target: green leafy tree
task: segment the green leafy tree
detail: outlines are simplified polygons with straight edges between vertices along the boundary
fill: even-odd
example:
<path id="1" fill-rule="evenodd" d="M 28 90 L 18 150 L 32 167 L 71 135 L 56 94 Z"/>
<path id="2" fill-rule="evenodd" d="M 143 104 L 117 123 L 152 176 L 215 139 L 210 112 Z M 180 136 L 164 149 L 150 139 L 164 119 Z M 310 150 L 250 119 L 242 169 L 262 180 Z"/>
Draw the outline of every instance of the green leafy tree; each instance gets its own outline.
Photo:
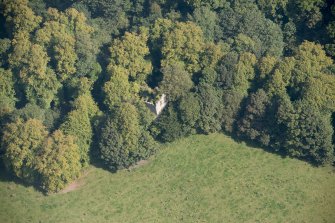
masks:
<path id="1" fill-rule="evenodd" d="M 217 73 L 217 83 L 221 88 L 226 90 L 231 89 L 233 88 L 234 84 L 234 77 L 236 74 L 236 65 L 238 62 L 238 58 L 239 60 L 238 54 L 235 52 L 229 52 L 220 60 L 218 65 L 216 69 Z"/>
<path id="2" fill-rule="evenodd" d="M 248 96 L 248 91 L 255 77 L 255 73 L 256 57 L 251 53 L 243 53 L 237 58 L 235 54 L 228 55 L 227 61 L 222 63 L 220 68 L 221 73 L 219 78 L 222 84 L 223 89 L 221 102 L 222 104 L 222 127 L 225 131 L 229 132 L 233 132 L 235 128 L 235 124 L 239 117 L 243 100 Z"/>
<path id="3" fill-rule="evenodd" d="M 271 103 L 270 99 L 264 90 L 260 89 L 255 93 L 251 95 L 248 101 L 242 118 L 238 124 L 238 128 L 239 134 L 246 136 L 247 138 L 258 142 L 265 146 L 269 146 L 271 138 L 271 128 L 275 128 L 275 126 L 271 125 L 275 117 L 270 117 L 270 109 Z"/>
<path id="4" fill-rule="evenodd" d="M 92 124 L 95 117 L 99 115 L 100 111 L 89 92 L 87 92 L 79 96 L 73 103 L 73 110 L 68 113 L 63 123 L 61 124 L 60 129 L 65 134 L 74 136 L 75 142 L 79 146 L 80 159 L 82 166 L 87 166 L 89 163 L 89 153 L 93 138 L 93 129 Z"/>
<path id="5" fill-rule="evenodd" d="M 278 16 L 279 16 L 277 10 L 282 10 L 286 9 L 286 8 L 288 4 L 289 0 L 258 0 L 257 3 L 257 4 L 262 11 L 267 15 L 269 15 L 275 18 Z"/>
<path id="6" fill-rule="evenodd" d="M 0 66 L 3 67 L 8 66 L 8 56 L 11 45 L 11 40 L 7 38 L 6 38 L 1 39 L 0 37 Z"/>
<path id="7" fill-rule="evenodd" d="M 20 32 L 25 32 L 29 33 L 33 31 L 38 27 L 42 20 L 41 16 L 36 16 L 32 9 L 28 6 L 29 1 L 27 0 L 3 0 L 1 4 L 5 7 L 3 12 L 6 19 L 7 26 L 10 30 L 12 34 L 13 35 L 14 35 Z"/>
<path id="8" fill-rule="evenodd" d="M 155 114 L 151 111 L 150 110 L 142 100 L 138 100 L 133 104 L 135 105 L 137 110 L 139 114 L 140 125 L 143 129 L 142 133 L 143 132 L 148 129 L 149 129 L 151 125 L 156 118 Z"/>
<path id="9" fill-rule="evenodd" d="M 220 43 L 216 44 L 212 43 L 209 43 L 205 44 L 203 52 L 201 55 L 201 61 L 202 69 L 210 68 L 211 69 L 215 69 L 218 65 L 218 64 L 223 58 L 227 53 L 229 47 L 228 44 Z"/>
<path id="10" fill-rule="evenodd" d="M 302 29 L 306 27 L 311 29 L 315 27 L 322 19 L 322 8 L 326 5 L 326 1 L 322 0 L 258 0 L 257 3 L 261 10 L 279 22 L 283 20 L 283 17 L 293 19 L 296 24 Z"/>
<path id="11" fill-rule="evenodd" d="M 1 117 L 11 112 L 15 109 L 15 104 L 16 100 L 14 86 L 14 79 L 11 71 L 0 68 L 0 117 Z"/>
<path id="12" fill-rule="evenodd" d="M 293 82 L 303 82 L 305 81 L 307 77 L 316 75 L 332 64 L 332 59 L 326 55 L 326 53 L 323 48 L 320 44 L 312 43 L 314 42 L 305 41 L 299 46 L 298 51 L 294 57 L 296 60 L 296 74 L 292 77 L 293 79 L 294 77 Z"/>
<path id="13" fill-rule="evenodd" d="M 134 156 L 137 152 L 138 148 L 138 144 L 140 135 L 139 117 L 136 108 L 132 105 L 128 103 L 120 104 L 120 107 L 116 107 L 112 115 L 108 117 L 106 121 L 104 121 L 101 131 L 99 145 L 101 157 L 108 167 L 112 170 L 116 170 L 120 169 L 125 168 L 133 164 L 137 161 Z"/>
<path id="14" fill-rule="evenodd" d="M 255 77 L 255 66 L 257 61 L 255 55 L 251 53 L 244 53 L 239 56 L 239 61 L 236 66 L 236 73 L 233 80 L 234 84 L 234 89 L 235 89 L 244 93 L 245 94 L 247 94 L 247 90 L 250 88 L 251 82 Z"/>
<path id="15" fill-rule="evenodd" d="M 283 29 L 282 27 L 283 32 L 285 47 L 285 53 L 289 55 L 292 55 L 293 52 L 296 51 L 297 43 L 297 27 L 295 23 L 290 19 L 284 26 Z"/>
<path id="16" fill-rule="evenodd" d="M 167 94 L 168 98 L 173 101 L 184 95 L 188 93 L 193 86 L 193 83 L 191 79 L 191 75 L 186 71 L 185 70 L 182 64 L 178 63 L 175 64 L 167 66 L 162 69 L 163 77 L 163 79 L 159 86 L 161 92 Z"/>
<path id="17" fill-rule="evenodd" d="M 282 118 L 283 122 L 286 126 L 286 140 L 285 145 L 286 151 L 290 156 L 312 161 L 313 163 L 322 164 L 331 163 L 334 159 L 334 147 L 332 144 L 332 140 L 333 130 L 331 124 L 329 115 L 324 115 L 317 109 L 315 107 L 303 102 L 297 102 L 290 109 L 285 111 L 286 115 Z"/>
<path id="18" fill-rule="evenodd" d="M 136 160 L 136 161 L 148 159 L 151 155 L 153 155 L 157 152 L 159 147 L 158 143 L 154 140 L 153 136 L 147 131 L 142 131 L 138 141 L 138 147 L 136 151 L 133 156 L 135 157 L 134 160 Z"/>
<path id="19" fill-rule="evenodd" d="M 52 130 L 59 124 L 60 114 L 59 110 L 55 109 L 43 109 L 39 106 L 35 104 L 27 103 L 23 108 L 17 109 L 10 113 L 10 115 L 3 121 L 6 123 L 14 122 L 18 119 L 23 119 L 21 120 L 26 121 L 30 119 L 37 119 L 44 123 L 43 124 L 48 130 Z"/>
<path id="20" fill-rule="evenodd" d="M 145 31 L 143 28 L 140 34 L 126 32 L 122 39 L 115 39 L 110 48 L 111 56 L 111 61 L 109 65 L 109 69 L 112 70 L 116 69 L 115 66 L 118 66 L 124 68 L 128 74 L 133 80 L 142 85 L 144 84 L 148 76 L 152 71 L 152 67 L 151 62 L 146 58 L 149 54 L 149 49 L 147 45 L 148 38 L 146 29 Z"/>
<path id="21" fill-rule="evenodd" d="M 79 75 L 85 75 L 93 71 L 96 66 L 94 56 L 96 52 L 90 42 L 91 33 L 93 32 L 93 28 L 86 24 L 86 18 L 83 13 L 78 12 L 76 9 L 70 8 L 63 12 L 59 12 L 57 9 L 49 8 L 48 13 L 47 21 L 45 21 L 42 28 L 37 31 L 36 40 L 46 46 L 51 50 L 52 54 L 51 60 L 59 79 L 63 81 L 67 79 L 72 75 L 76 73 L 78 67 L 80 68 Z M 81 61 L 77 65 L 78 56 L 81 56 Z"/>
<path id="22" fill-rule="evenodd" d="M 20 76 L 20 80 L 22 83 L 25 90 L 25 95 L 28 101 L 39 105 L 44 108 L 48 108 L 52 100 L 54 99 L 57 92 L 60 87 L 60 83 L 58 81 L 56 76 L 53 71 L 46 66 L 49 61 L 47 54 L 41 46 L 36 44 L 32 44 L 29 51 L 30 55 L 21 62 L 27 64 L 22 67 L 19 74 Z"/>
<path id="23" fill-rule="evenodd" d="M 81 163 L 83 166 L 87 166 L 89 162 L 89 148 L 92 141 L 92 130 L 90 120 L 87 113 L 84 112 L 80 110 L 73 110 L 68 114 L 60 128 L 64 134 L 69 135 L 73 135 L 75 140 L 74 141 L 78 146 L 80 154 L 80 159 Z"/>
<path id="24" fill-rule="evenodd" d="M 218 22 L 218 17 L 215 11 L 212 10 L 208 7 L 199 7 L 201 8 L 196 8 L 193 13 L 192 19 L 196 24 L 200 26 L 203 31 L 204 35 L 204 38 L 209 41 L 219 40 L 220 36 L 220 32 Z"/>
<path id="25" fill-rule="evenodd" d="M 179 118 L 182 125 L 182 128 L 186 135 L 187 134 L 195 134 L 198 128 L 198 122 L 200 118 L 201 111 L 200 102 L 198 97 L 197 94 L 192 93 L 188 93 L 179 100 L 178 105 L 178 109 L 180 118 Z"/>
<path id="26" fill-rule="evenodd" d="M 302 91 L 302 99 L 306 101 L 311 105 L 313 105 L 322 111 L 329 113 L 330 112 L 335 112 L 335 75 L 321 74 L 314 78 L 311 78 L 305 85 Z"/>
<path id="27" fill-rule="evenodd" d="M 256 57 L 267 56 L 273 56 L 278 57 L 282 55 L 284 45 L 283 40 L 283 35 L 281 30 L 279 26 L 270 20 L 265 18 L 264 14 L 260 11 L 256 5 L 251 3 L 237 3 L 232 5 L 232 7 L 227 7 L 219 13 L 220 26 L 222 31 L 223 40 L 228 41 L 232 38 L 236 38 L 240 33 L 248 37 L 256 43 L 255 51 Z"/>
<path id="28" fill-rule="evenodd" d="M 171 142 L 184 136 L 185 136 L 185 132 L 183 131 L 183 127 L 181 122 L 178 117 L 178 111 L 173 107 L 172 103 L 169 103 L 169 105 L 159 117 L 157 121 L 155 123 L 154 129 L 157 128 L 157 134 L 156 138 L 164 142 Z"/>
<path id="29" fill-rule="evenodd" d="M 127 28 L 130 22 L 129 14 L 130 14 L 132 4 L 130 0 L 82 0 L 84 1 L 80 1 L 80 3 L 86 6 L 92 15 L 93 18 L 101 17 L 105 20 L 108 19 L 110 24 L 107 28 L 111 29 L 112 30 L 114 34 L 119 34 L 119 31 L 124 29 Z"/>
<path id="30" fill-rule="evenodd" d="M 198 124 L 201 131 L 202 132 L 206 134 L 214 132 L 221 130 L 222 107 L 221 100 L 221 94 L 222 92 L 212 86 L 207 84 L 203 84 L 198 87 L 198 91 L 200 102 L 200 118 Z"/>
<path id="31" fill-rule="evenodd" d="M 187 22 L 185 23 L 181 22 L 177 22 L 173 28 L 169 31 L 163 33 L 163 42 L 162 46 L 161 51 L 163 58 L 161 62 L 163 68 L 164 67 L 179 62 L 184 62 L 186 71 L 192 73 L 196 72 L 200 70 L 200 55 L 203 51 L 204 47 L 204 40 L 203 33 L 200 27 L 192 22 Z"/>
<path id="32" fill-rule="evenodd" d="M 332 103 L 331 100 L 333 93 L 333 77 L 326 72 L 327 68 L 333 64 L 332 59 L 327 56 L 321 45 L 306 41 L 298 47 L 298 51 L 292 58 L 288 58 L 278 65 L 278 71 L 274 71 L 276 73 L 280 72 L 286 85 L 287 91 L 292 100 L 307 99 L 316 104 L 320 107 L 327 101 L 330 108 Z M 320 93 L 325 93 L 325 96 L 321 96 Z M 324 84 L 324 88 L 320 86 Z M 320 91 L 316 91 L 317 87 Z"/>
<path id="33" fill-rule="evenodd" d="M 235 130 L 235 126 L 236 122 L 239 118 L 240 109 L 242 104 L 243 99 L 246 98 L 244 94 L 238 91 L 228 90 L 224 90 L 222 94 L 222 101 L 221 99 L 222 107 L 222 129 L 227 132 L 231 133 Z"/>
<path id="34" fill-rule="evenodd" d="M 41 176 L 41 187 L 45 190 L 50 193 L 59 191 L 65 187 L 68 183 L 75 179 L 79 176 L 81 167 L 79 149 L 75 142 L 74 138 L 72 136 L 68 136 L 64 134 L 60 130 L 56 130 L 51 136 L 50 135 L 44 143 L 36 158 L 36 168 Z"/>
<path id="35" fill-rule="evenodd" d="M 186 4 L 193 8 L 198 8 L 202 6 L 212 7 L 213 9 L 217 9 L 217 8 L 225 6 L 226 3 L 227 5 L 227 1 L 223 0 L 183 0 Z"/>
<path id="36" fill-rule="evenodd" d="M 233 50 L 234 49 L 240 54 L 244 53 L 245 52 L 249 52 L 255 54 L 259 53 L 256 51 L 261 48 L 261 42 L 258 40 L 254 40 L 248 36 L 241 33 L 234 38 Z"/>
<path id="37" fill-rule="evenodd" d="M 276 63 L 277 65 L 277 59 L 274 57 L 269 56 L 261 58 L 257 65 L 258 75 L 258 79 L 261 81 L 263 81 L 270 76 L 275 67 Z"/>
<path id="38" fill-rule="evenodd" d="M 118 66 L 114 66 L 111 70 L 111 76 L 110 80 L 105 83 L 103 88 L 105 95 L 105 104 L 111 109 L 115 106 L 117 106 L 125 102 L 130 102 L 135 99 L 138 92 L 139 92 L 139 88 L 138 84 L 129 82 L 129 79 L 127 71 L 125 68 Z"/>
<path id="39" fill-rule="evenodd" d="M 307 27 L 312 28 L 320 21 L 322 20 L 322 15 L 321 10 L 325 4 L 325 1 L 323 0 L 300 0 L 296 1 L 293 1 L 298 8 L 301 13 L 301 15 L 297 18 L 300 20 L 305 20 L 307 25 Z"/>
<path id="40" fill-rule="evenodd" d="M 36 157 L 43 146 L 43 143 L 48 133 L 40 120 L 34 119 L 28 119 L 26 122 L 21 119 L 17 119 L 16 121 L 8 124 L 4 128 L 1 146 L 4 151 L 4 162 L 8 170 L 12 172 L 16 176 L 30 183 L 31 183 L 38 179 L 38 174 L 36 171 Z"/>
<path id="41" fill-rule="evenodd" d="M 94 100 L 90 92 L 86 92 L 78 96 L 73 103 L 72 106 L 74 110 L 79 110 L 87 114 L 90 119 L 92 119 L 96 116 L 101 114 L 100 110 L 97 104 Z"/>
<path id="42" fill-rule="evenodd" d="M 18 79 L 18 81 L 21 85 L 21 89 L 24 93 L 25 98 L 30 102 L 37 103 L 43 107 L 48 107 L 54 98 L 59 86 L 59 84 L 52 70 L 47 67 L 47 66 L 50 61 L 45 48 L 39 44 L 32 42 L 30 33 L 34 30 L 28 29 L 19 29 L 19 31 L 15 32 L 12 41 L 12 49 L 8 57 L 8 63 L 14 74 Z M 25 9 L 29 11 L 29 7 L 27 5 Z M 18 95 L 20 99 L 22 99 L 22 95 Z"/>

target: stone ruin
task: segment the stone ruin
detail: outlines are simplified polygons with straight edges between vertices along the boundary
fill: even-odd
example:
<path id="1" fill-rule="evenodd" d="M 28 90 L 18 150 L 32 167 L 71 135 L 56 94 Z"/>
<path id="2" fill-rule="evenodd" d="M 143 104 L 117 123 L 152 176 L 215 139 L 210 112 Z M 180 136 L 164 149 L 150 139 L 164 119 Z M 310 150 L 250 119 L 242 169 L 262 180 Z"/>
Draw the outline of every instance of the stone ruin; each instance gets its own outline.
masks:
<path id="1" fill-rule="evenodd" d="M 159 100 L 154 103 L 154 102 L 145 101 L 146 105 L 150 110 L 152 112 L 157 116 L 161 113 L 166 106 L 168 102 L 167 101 L 166 95 L 165 94 L 161 94 L 163 95 L 159 98 Z"/>

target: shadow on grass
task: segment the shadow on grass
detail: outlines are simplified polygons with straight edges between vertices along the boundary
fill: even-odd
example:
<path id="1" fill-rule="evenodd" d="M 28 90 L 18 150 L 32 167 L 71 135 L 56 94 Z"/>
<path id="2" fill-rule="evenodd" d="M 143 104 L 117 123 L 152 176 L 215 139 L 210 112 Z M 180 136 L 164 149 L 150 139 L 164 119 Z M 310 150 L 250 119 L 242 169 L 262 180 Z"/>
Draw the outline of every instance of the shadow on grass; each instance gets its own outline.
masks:
<path id="1" fill-rule="evenodd" d="M 13 175 L 7 171 L 2 161 L 0 161 L 0 182 L 6 182 L 4 183 L 14 182 L 15 184 L 19 184 L 27 188 L 27 187 L 34 186 L 37 191 L 44 192 L 40 190 L 37 185 L 29 183 L 28 183 Z"/>
<path id="2" fill-rule="evenodd" d="M 283 159 L 288 158 L 296 159 L 304 162 L 309 164 L 314 167 L 319 167 L 323 165 L 316 163 L 312 160 L 307 158 L 293 157 L 287 154 L 283 149 L 279 150 L 276 150 L 268 146 L 269 147 L 264 146 L 257 142 L 247 138 L 239 136 L 235 134 L 231 134 L 226 132 L 221 132 L 224 134 L 232 138 L 235 142 L 239 143 L 243 143 L 247 146 L 253 149 L 260 149 L 268 153 L 270 153 L 274 155 L 279 156 Z M 333 164 L 330 164 L 335 167 L 335 160 Z M 324 164 L 327 165 L 329 164 Z"/>

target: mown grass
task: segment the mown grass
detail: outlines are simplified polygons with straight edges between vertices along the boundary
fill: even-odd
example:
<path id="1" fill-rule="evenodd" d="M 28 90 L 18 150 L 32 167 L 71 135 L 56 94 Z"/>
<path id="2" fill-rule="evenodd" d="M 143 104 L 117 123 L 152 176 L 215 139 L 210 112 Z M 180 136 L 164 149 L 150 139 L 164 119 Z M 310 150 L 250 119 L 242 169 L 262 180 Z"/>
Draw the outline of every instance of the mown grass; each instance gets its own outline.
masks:
<path id="1" fill-rule="evenodd" d="M 2 175 L 0 183 L 0 222 L 6 223 L 13 222 L 118 222 L 244 222 L 309 222 L 314 223 L 335 222 L 335 173 L 331 167 L 316 168 L 302 161 L 285 158 L 237 143 L 228 137 L 220 134 L 215 134 L 208 136 L 193 136 L 168 145 L 144 166 L 130 171 L 124 170 L 114 174 L 102 169 L 90 167 L 83 186 L 76 190 L 65 194 L 57 194 L 46 196 L 32 188 L 8 181 Z"/>

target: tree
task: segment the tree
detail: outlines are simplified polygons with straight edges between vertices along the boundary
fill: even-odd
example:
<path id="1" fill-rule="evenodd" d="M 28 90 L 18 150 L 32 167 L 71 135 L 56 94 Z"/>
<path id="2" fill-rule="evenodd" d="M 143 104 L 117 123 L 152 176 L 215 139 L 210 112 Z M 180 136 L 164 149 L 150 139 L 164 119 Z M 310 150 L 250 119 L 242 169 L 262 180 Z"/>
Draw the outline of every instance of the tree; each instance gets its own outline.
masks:
<path id="1" fill-rule="evenodd" d="M 67 116 L 60 128 L 64 134 L 69 135 L 75 136 L 74 141 L 78 146 L 80 154 L 80 161 L 83 166 L 87 166 L 89 162 L 89 148 L 92 141 L 92 130 L 90 120 L 87 113 L 84 112 L 80 110 L 72 110 Z"/>
<path id="2" fill-rule="evenodd" d="M 278 65 L 278 71 L 283 75 L 283 79 L 287 86 L 287 91 L 290 96 L 292 100 L 297 100 L 305 98 L 307 94 L 309 98 L 317 99 L 316 103 L 320 105 L 323 103 L 322 101 L 330 99 L 333 92 L 332 88 L 333 82 L 333 78 L 328 74 L 326 74 L 326 69 L 332 65 L 332 60 L 326 54 L 321 45 L 312 42 L 304 41 L 298 48 L 298 50 L 294 57 L 285 59 L 283 62 Z M 326 97 L 320 96 L 319 92 L 314 90 L 314 88 L 320 86 L 321 82 L 327 90 Z M 311 87 L 312 84 L 316 86 Z"/>
<path id="3" fill-rule="evenodd" d="M 227 41 L 231 38 L 236 38 L 240 33 L 248 37 L 255 42 L 259 44 L 255 49 L 256 50 L 255 55 L 258 57 L 267 56 L 281 57 L 284 45 L 283 40 L 283 35 L 281 30 L 279 26 L 270 20 L 265 18 L 264 14 L 259 10 L 255 4 L 249 3 L 241 3 L 237 2 L 236 4 L 232 4 L 232 7 L 227 7 L 219 13 L 220 26 L 222 31 L 223 40 Z"/>
<path id="4" fill-rule="evenodd" d="M 290 110 L 286 110 L 286 116 L 283 122 L 286 126 L 287 130 L 285 137 L 286 137 L 286 141 L 285 145 L 286 151 L 290 156 L 311 161 L 316 164 L 322 164 L 331 163 L 334 159 L 334 146 L 332 143 L 333 130 L 331 124 L 330 115 L 323 115 L 318 109 L 302 101 L 298 101 Z"/>
<path id="5" fill-rule="evenodd" d="M 247 52 L 260 55 L 259 54 L 258 49 L 262 48 L 261 47 L 261 43 L 258 39 L 254 40 L 248 36 L 241 33 L 234 38 L 233 49 L 240 54 Z"/>
<path id="6" fill-rule="evenodd" d="M 161 62 L 162 68 L 175 63 L 180 62 L 184 63 L 186 71 L 192 73 L 196 72 L 200 70 L 200 54 L 202 53 L 204 46 L 204 42 L 203 33 L 200 27 L 192 22 L 188 22 L 184 23 L 178 21 L 173 28 L 169 31 L 163 33 L 161 53 L 162 53 L 163 59 Z"/>
<path id="7" fill-rule="evenodd" d="M 305 81 L 310 77 L 314 77 L 324 70 L 333 63 L 331 58 L 326 55 L 326 53 L 321 45 L 311 42 L 305 41 L 298 47 L 298 51 L 294 57 L 296 60 L 295 75 L 291 77 L 293 84 L 297 84 Z"/>
<path id="8" fill-rule="evenodd" d="M 142 131 L 138 142 L 139 147 L 138 148 L 133 155 L 135 157 L 134 160 L 136 160 L 136 161 L 148 159 L 150 156 L 155 154 L 158 150 L 159 146 L 152 136 L 148 131 Z"/>
<path id="9" fill-rule="evenodd" d="M 97 52 L 95 52 L 94 46 L 90 40 L 93 29 L 92 27 L 86 24 L 86 18 L 83 13 L 78 12 L 76 9 L 70 8 L 63 12 L 59 12 L 57 9 L 49 8 L 48 13 L 47 21 L 45 21 L 42 28 L 37 31 L 36 38 L 37 41 L 50 49 L 51 53 L 51 61 L 60 81 L 64 81 L 77 72 L 77 66 L 80 70 L 78 75 L 81 76 L 91 74 L 94 76 L 94 71 L 96 66 L 94 57 Z M 77 63 L 79 55 L 82 60 L 78 63 Z"/>
<path id="10" fill-rule="evenodd" d="M 199 127 L 200 131 L 206 134 L 214 132 L 221 130 L 222 107 L 221 100 L 221 92 L 217 89 L 210 85 L 206 84 L 203 84 L 198 87 L 198 91 L 200 102 L 200 112 Z"/>
<path id="11" fill-rule="evenodd" d="M 269 56 L 261 58 L 259 62 L 258 63 L 257 68 L 259 72 L 258 74 L 258 78 L 260 81 L 264 81 L 265 79 L 271 75 L 271 73 L 275 67 L 276 63 L 277 63 L 277 59 L 274 57 Z"/>
<path id="12" fill-rule="evenodd" d="M 15 102 L 16 102 L 14 86 L 14 79 L 11 71 L 0 68 L 0 118 L 5 115 L 11 112 L 15 109 Z"/>
<path id="13" fill-rule="evenodd" d="M 224 0 L 183 0 L 183 2 L 184 2 L 191 7 L 196 9 L 202 6 L 213 7 L 211 8 L 216 9 L 224 6 L 224 5 L 228 3 Z"/>
<path id="14" fill-rule="evenodd" d="M 8 66 L 8 56 L 11 45 L 11 40 L 7 38 L 3 38 L 2 40 L 0 37 L 0 65 L 1 67 L 5 67 Z"/>
<path id="15" fill-rule="evenodd" d="M 89 165 L 89 152 L 90 148 L 93 138 L 93 132 L 92 123 L 94 118 L 99 115 L 99 109 L 89 92 L 86 92 L 78 97 L 73 103 L 73 110 L 69 112 L 65 118 L 64 122 L 61 124 L 60 129 L 64 134 L 74 136 L 74 142 L 78 145 L 80 156 L 80 161 L 83 167 Z"/>
<path id="16" fill-rule="evenodd" d="M 12 42 L 12 50 L 8 57 L 9 66 L 18 80 L 18 83 L 21 84 L 21 89 L 24 93 L 25 99 L 29 102 L 36 103 L 44 108 L 48 108 L 56 93 L 60 86 L 54 73 L 47 65 L 50 61 L 45 48 L 39 44 L 31 43 L 29 32 L 22 30 L 14 35 Z M 20 100 L 22 97 L 20 94 L 19 96 Z"/>
<path id="17" fill-rule="evenodd" d="M 20 32 L 25 32 L 29 33 L 31 32 L 38 27 L 39 23 L 41 23 L 42 19 L 40 16 L 36 16 L 33 11 L 28 5 L 29 1 L 27 0 L 2 0 L 2 4 L 4 7 L 4 15 L 6 18 L 7 25 L 8 27 L 11 31 L 12 35 L 14 35 Z"/>
<path id="18" fill-rule="evenodd" d="M 239 61 L 236 66 L 236 73 L 233 80 L 234 84 L 234 89 L 242 92 L 247 95 L 247 90 L 250 88 L 251 82 L 255 77 L 255 65 L 257 61 L 255 55 L 251 53 L 242 53 L 239 57 Z"/>
<path id="19" fill-rule="evenodd" d="M 6 116 L 8 117 L 3 119 L 3 122 L 6 123 L 14 122 L 18 119 L 22 119 L 24 122 L 30 119 L 37 119 L 44 123 L 43 124 L 49 131 L 54 129 L 59 124 L 60 114 L 59 110 L 55 109 L 44 109 L 39 106 L 35 104 L 27 103 L 23 108 L 17 109 L 16 109 L 10 113 L 10 115 Z"/>
<path id="20" fill-rule="evenodd" d="M 212 43 L 209 43 L 204 46 L 203 54 L 202 52 L 201 57 L 201 65 L 203 70 L 206 69 L 215 69 L 220 61 L 221 61 L 227 52 L 229 47 L 227 44 L 221 43 L 216 44 Z"/>
<path id="21" fill-rule="evenodd" d="M 266 14 L 264 15 L 269 15 L 275 18 L 276 19 L 281 16 L 279 12 L 276 12 L 280 10 L 285 10 L 288 4 L 289 0 L 258 0 L 257 3 L 257 4 L 261 10 Z"/>
<path id="22" fill-rule="evenodd" d="M 159 84 L 160 90 L 162 93 L 167 94 L 168 98 L 173 101 L 188 93 L 193 86 L 193 83 L 191 79 L 191 75 L 186 71 L 185 70 L 182 64 L 178 63 L 175 64 L 166 66 L 162 70 L 163 75 L 163 79 L 161 83 Z"/>
<path id="23" fill-rule="evenodd" d="M 10 123 L 5 126 L 3 134 L 1 146 L 4 151 L 4 162 L 8 170 L 12 172 L 16 176 L 30 183 L 34 182 L 38 178 L 38 174 L 36 171 L 36 157 L 43 146 L 42 145 L 48 133 L 40 120 L 34 119 L 29 119 L 26 121 L 21 120 L 23 119 L 18 119 L 14 122 Z"/>
<path id="24" fill-rule="evenodd" d="M 194 10 L 192 20 L 199 26 L 200 26 L 204 34 L 204 38 L 208 41 L 211 41 L 218 40 L 220 37 L 218 22 L 218 17 L 215 11 L 213 11 L 208 7 L 199 7 Z"/>
<path id="25" fill-rule="evenodd" d="M 130 102 L 136 98 L 139 91 L 139 87 L 138 84 L 134 83 L 130 83 L 128 78 L 128 74 L 126 69 L 120 66 L 113 66 L 110 71 L 112 75 L 111 76 L 110 80 L 106 82 L 103 89 L 105 94 L 105 104 L 111 109 L 115 106 L 117 106 L 125 102 Z"/>
<path id="26" fill-rule="evenodd" d="M 271 134 L 271 128 L 275 128 L 274 124 L 271 127 L 271 121 L 272 123 L 275 117 L 270 117 L 270 108 L 271 104 L 270 99 L 264 90 L 260 89 L 255 93 L 251 95 L 248 101 L 245 109 L 244 114 L 238 124 L 238 128 L 239 134 L 246 136 L 247 138 L 260 143 L 264 146 L 269 146 L 272 135 Z"/>
<path id="27" fill-rule="evenodd" d="M 240 111 L 243 99 L 245 98 L 245 96 L 242 92 L 231 90 L 224 90 L 222 93 L 222 97 L 221 101 L 222 107 L 222 121 L 221 125 L 223 130 L 229 133 L 231 133 L 235 130 L 235 126 L 236 122 L 239 118 Z"/>
<path id="28" fill-rule="evenodd" d="M 22 83 L 25 90 L 25 95 L 28 101 L 39 105 L 44 108 L 48 108 L 52 100 L 54 99 L 57 92 L 60 87 L 60 84 L 57 80 L 56 76 L 53 71 L 47 67 L 49 60 L 47 54 L 41 46 L 33 43 L 29 51 L 30 55 L 23 61 L 27 64 L 21 68 L 20 73 L 20 80 Z"/>
<path id="29" fill-rule="evenodd" d="M 134 155 L 138 149 L 138 143 L 140 135 L 139 117 L 135 107 L 131 104 L 127 103 L 124 103 L 119 106 L 121 107 L 116 107 L 112 115 L 108 117 L 106 121 L 104 121 L 101 131 L 99 145 L 101 157 L 108 167 L 112 170 L 116 170 L 128 167 L 136 162 Z"/>
<path id="30" fill-rule="evenodd" d="M 298 20 L 302 20 L 306 23 L 307 27 L 311 28 L 315 26 L 322 18 L 321 8 L 325 5 L 325 1 L 321 0 L 300 0 L 296 1 L 291 1 L 295 3 L 296 4 L 291 7 L 293 7 L 297 6 L 300 15 L 298 16 Z M 291 12 L 292 14 L 295 12 Z"/>
<path id="31" fill-rule="evenodd" d="M 238 62 L 238 58 L 239 60 L 238 54 L 235 52 L 229 52 L 222 58 L 218 65 L 216 69 L 217 71 L 217 80 L 218 84 L 221 88 L 226 90 L 231 89 L 234 87 L 234 77 L 236 74 L 236 65 Z"/>
<path id="32" fill-rule="evenodd" d="M 321 111 L 327 112 L 328 113 L 335 112 L 335 76 L 333 75 L 324 74 L 322 73 L 316 77 L 311 79 L 307 82 L 302 90 L 302 100 L 303 100 L 316 107 Z"/>
<path id="33" fill-rule="evenodd" d="M 153 131 L 157 131 L 157 133 L 156 139 L 157 137 L 160 141 L 167 142 L 171 142 L 184 136 L 185 136 L 185 132 L 183 131 L 183 127 L 178 117 L 178 111 L 173 107 L 172 103 L 169 103 L 169 105 L 164 111 L 158 118 L 158 119 L 155 123 L 154 128 L 153 126 Z"/>
<path id="34" fill-rule="evenodd" d="M 255 77 L 255 70 L 256 58 L 254 54 L 248 53 L 242 53 L 238 58 L 236 54 L 228 54 L 227 61 L 224 61 L 220 69 L 221 73 L 220 77 L 223 89 L 222 96 L 222 127 L 225 131 L 229 132 L 233 132 L 235 128 L 235 124 L 236 120 L 238 120 L 243 100 L 247 97 L 248 93 L 251 83 Z"/>
<path id="35" fill-rule="evenodd" d="M 83 0 L 82 3 L 83 4 L 88 7 L 89 10 L 94 18 L 99 17 L 101 17 L 105 19 L 111 18 L 115 18 L 116 20 L 114 22 L 116 26 L 119 26 L 119 28 L 126 28 L 129 22 L 128 19 L 127 13 L 130 12 L 131 8 L 131 2 L 128 0 Z"/>
<path id="36" fill-rule="evenodd" d="M 193 93 L 188 93 L 179 100 L 178 104 L 178 108 L 180 119 L 181 125 L 182 123 L 182 128 L 186 135 L 196 133 L 196 132 L 198 128 L 198 122 L 200 118 L 201 111 L 200 102 L 198 97 L 197 94 Z"/>
<path id="37" fill-rule="evenodd" d="M 94 28 L 87 24 L 88 22 L 83 14 L 73 10 L 72 14 L 73 20 L 76 20 L 76 26 L 79 26 L 83 28 L 75 28 L 75 36 L 76 40 L 75 49 L 78 59 L 75 64 L 76 70 L 76 77 L 89 77 L 92 81 L 96 81 L 102 69 L 100 65 L 97 61 L 97 56 L 99 52 L 100 43 L 98 38 L 94 38 L 95 31 Z"/>
<path id="38" fill-rule="evenodd" d="M 147 45 L 148 38 L 146 30 L 142 29 L 140 34 L 126 32 L 122 39 L 115 39 L 110 48 L 111 56 L 111 61 L 109 65 L 109 70 L 113 71 L 115 66 L 118 66 L 124 69 L 129 76 L 140 85 L 146 85 L 145 82 L 148 76 L 152 71 L 152 66 L 150 61 L 146 58 L 149 54 L 149 49 Z"/>
<path id="39" fill-rule="evenodd" d="M 67 183 L 68 183 L 77 178 L 79 175 L 81 167 L 79 149 L 75 142 L 74 137 L 65 135 L 62 131 L 56 130 L 52 135 L 47 138 L 38 154 L 36 158 L 36 168 L 41 176 L 41 187 L 48 192 L 57 192 L 65 187 Z"/>
<path id="40" fill-rule="evenodd" d="M 95 116 L 100 115 L 101 112 L 97 104 L 94 100 L 90 92 L 91 91 L 89 91 L 81 93 L 72 103 L 73 110 L 78 110 L 86 114 L 87 114 L 90 119 L 93 119 Z"/>

